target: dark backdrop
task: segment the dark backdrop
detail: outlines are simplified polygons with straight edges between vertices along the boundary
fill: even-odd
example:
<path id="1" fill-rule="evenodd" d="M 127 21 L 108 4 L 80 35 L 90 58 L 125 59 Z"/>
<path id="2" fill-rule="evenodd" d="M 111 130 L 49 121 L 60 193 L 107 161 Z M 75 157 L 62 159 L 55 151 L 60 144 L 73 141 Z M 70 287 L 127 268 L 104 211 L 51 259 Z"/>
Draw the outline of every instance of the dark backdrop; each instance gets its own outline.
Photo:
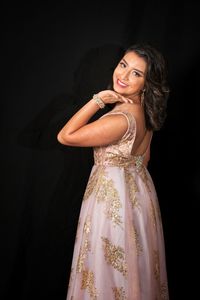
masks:
<path id="1" fill-rule="evenodd" d="M 37 147 L 38 138 L 41 134 L 43 111 L 50 120 L 54 113 L 54 109 L 62 112 L 66 100 L 71 105 L 73 97 L 69 98 L 74 85 L 74 75 L 81 59 L 91 48 L 98 47 L 106 44 L 127 45 L 140 41 L 150 42 L 161 50 L 166 58 L 169 66 L 169 81 L 171 90 L 168 109 L 168 116 L 164 128 L 154 136 L 152 146 L 151 159 L 149 167 L 158 193 L 164 228 L 170 295 L 170 299 L 194 299 L 197 291 L 197 280 L 194 273 L 198 258 L 197 244 L 198 227 L 199 195 L 199 165 L 197 149 L 197 95 L 199 68 L 199 36 L 197 32 L 199 13 L 199 4 L 195 1 L 182 1 L 180 6 L 173 1 L 111 1 L 76 2 L 66 1 L 45 4 L 34 2 L 27 4 L 14 3 L 2 6 L 2 66 L 1 133 L 1 192 L 0 199 L 1 210 L 1 252 L 0 259 L 1 281 L 0 299 L 65 299 L 67 284 L 67 275 L 72 253 L 74 230 L 80 205 L 77 199 L 81 199 L 83 189 L 87 181 L 87 176 L 81 177 L 81 170 L 88 174 L 91 166 L 90 152 L 77 152 L 79 159 L 82 154 L 81 167 L 77 163 L 76 151 L 64 150 L 47 141 Z M 19 142 L 19 135 L 35 117 L 37 126 L 32 129 L 32 139 L 30 144 L 24 139 L 24 144 Z M 64 185 L 69 186 L 68 194 L 74 196 L 75 201 L 69 197 L 65 199 Z M 86 86 L 91 77 L 82 77 L 82 86 Z M 65 226 L 70 232 L 70 225 L 72 229 L 64 243 Z M 77 177 L 76 196 L 70 182 L 75 182 Z M 66 163 L 66 156 L 70 158 L 70 164 Z M 58 113 L 57 123 L 61 126 Z M 54 132 L 59 127 L 52 127 Z M 65 217 L 66 223 L 62 223 Z"/>

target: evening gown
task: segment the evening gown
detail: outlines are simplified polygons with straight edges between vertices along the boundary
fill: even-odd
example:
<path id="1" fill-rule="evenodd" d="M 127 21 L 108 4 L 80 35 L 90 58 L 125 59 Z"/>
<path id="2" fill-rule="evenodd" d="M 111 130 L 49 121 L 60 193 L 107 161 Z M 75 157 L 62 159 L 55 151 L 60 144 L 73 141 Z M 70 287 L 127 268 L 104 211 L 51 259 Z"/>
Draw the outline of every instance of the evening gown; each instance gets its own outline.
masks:
<path id="1" fill-rule="evenodd" d="M 108 146 L 94 147 L 94 165 L 91 172 L 82 203 L 77 230 L 72 263 L 71 274 L 68 289 L 67 300 L 148 300 L 168 300 L 168 291 L 164 241 L 161 217 L 156 191 L 151 177 L 143 162 L 145 154 L 137 155 L 131 154 L 136 134 L 136 124 L 134 116 L 128 112 L 115 109 L 103 116 L 110 114 L 121 114 L 127 119 L 128 125 L 127 131 L 117 143 Z"/>

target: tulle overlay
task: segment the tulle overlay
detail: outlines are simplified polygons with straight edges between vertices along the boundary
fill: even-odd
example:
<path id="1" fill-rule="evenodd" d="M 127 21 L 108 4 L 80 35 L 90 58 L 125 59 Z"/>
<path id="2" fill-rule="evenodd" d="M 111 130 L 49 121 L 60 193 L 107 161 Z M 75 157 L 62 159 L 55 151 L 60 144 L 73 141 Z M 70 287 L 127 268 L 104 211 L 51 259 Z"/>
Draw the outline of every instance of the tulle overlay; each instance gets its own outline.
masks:
<path id="1" fill-rule="evenodd" d="M 116 144 L 105 147 L 94 148 L 94 155 L 95 163 L 92 169 L 82 204 L 77 231 L 71 271 L 71 276 L 68 289 L 67 300 L 80 300 L 84 299 L 93 300 L 164 300 L 168 299 L 167 276 L 166 272 L 164 242 L 161 217 L 156 192 L 150 174 L 142 163 L 143 156 L 132 156 L 131 151 L 136 132 L 136 125 L 134 117 L 126 112 L 117 111 L 108 113 L 119 113 L 124 115 L 128 122 L 128 129 L 122 139 Z"/>

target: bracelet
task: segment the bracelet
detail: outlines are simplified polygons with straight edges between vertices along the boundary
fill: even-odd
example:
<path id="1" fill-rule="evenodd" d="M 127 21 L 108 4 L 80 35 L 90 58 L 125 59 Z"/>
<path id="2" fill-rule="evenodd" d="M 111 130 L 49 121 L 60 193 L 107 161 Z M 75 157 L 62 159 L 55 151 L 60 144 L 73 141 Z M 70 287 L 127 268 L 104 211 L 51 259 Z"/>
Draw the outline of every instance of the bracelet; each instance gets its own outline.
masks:
<path id="1" fill-rule="evenodd" d="M 103 101 L 98 95 L 99 94 L 94 94 L 92 99 L 95 101 L 98 106 L 102 109 L 105 107 L 105 103 Z"/>

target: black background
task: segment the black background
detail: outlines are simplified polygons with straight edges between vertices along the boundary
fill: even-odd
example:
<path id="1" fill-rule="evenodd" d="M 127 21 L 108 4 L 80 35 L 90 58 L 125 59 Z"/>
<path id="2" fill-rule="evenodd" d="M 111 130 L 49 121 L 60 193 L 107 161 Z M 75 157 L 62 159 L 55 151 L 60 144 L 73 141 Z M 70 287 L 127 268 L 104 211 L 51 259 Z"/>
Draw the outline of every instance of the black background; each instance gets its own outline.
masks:
<path id="1" fill-rule="evenodd" d="M 76 188 L 82 190 L 88 178 L 79 177 L 81 173 L 76 163 L 76 153 L 71 154 L 52 147 L 40 149 L 24 147 L 18 143 L 18 135 L 37 115 L 47 107 L 53 98 L 61 94 L 68 94 L 72 91 L 74 74 L 82 57 L 92 48 L 108 44 L 129 45 L 139 41 L 147 41 L 157 47 L 166 57 L 169 68 L 169 82 L 171 91 L 169 100 L 167 120 L 162 130 L 154 135 L 149 168 L 155 183 L 159 198 L 165 235 L 170 299 L 195 299 L 198 288 L 198 281 L 194 272 L 197 268 L 198 254 L 197 248 L 200 182 L 197 140 L 198 103 L 199 47 L 198 21 L 199 15 L 199 5 L 197 1 L 184 1 L 179 5 L 174 1 L 154 1 L 104 1 L 83 2 L 59 1 L 44 4 L 35 2 L 24 4 L 16 3 L 2 5 L 1 13 L 2 25 L 2 62 L 1 143 L 1 193 L 0 197 L 1 213 L 1 257 L 0 270 L 2 278 L 0 295 L 1 299 L 65 299 L 67 286 L 67 271 L 73 246 L 73 235 L 65 242 L 58 242 L 65 232 L 60 221 L 66 218 L 68 228 L 76 223 L 78 215 L 70 209 L 70 205 L 79 207 L 79 203 L 71 204 L 72 199 L 64 199 L 64 194 L 54 192 L 60 181 L 70 184 L 71 172 L 79 178 Z M 69 178 L 64 179 L 63 164 L 64 154 L 69 156 L 74 168 L 65 164 Z M 86 172 L 91 165 L 84 151 L 85 164 Z M 49 210 L 53 211 L 53 220 L 48 220 Z M 84 78 L 82 85 L 87 85 L 89 78 Z"/>

